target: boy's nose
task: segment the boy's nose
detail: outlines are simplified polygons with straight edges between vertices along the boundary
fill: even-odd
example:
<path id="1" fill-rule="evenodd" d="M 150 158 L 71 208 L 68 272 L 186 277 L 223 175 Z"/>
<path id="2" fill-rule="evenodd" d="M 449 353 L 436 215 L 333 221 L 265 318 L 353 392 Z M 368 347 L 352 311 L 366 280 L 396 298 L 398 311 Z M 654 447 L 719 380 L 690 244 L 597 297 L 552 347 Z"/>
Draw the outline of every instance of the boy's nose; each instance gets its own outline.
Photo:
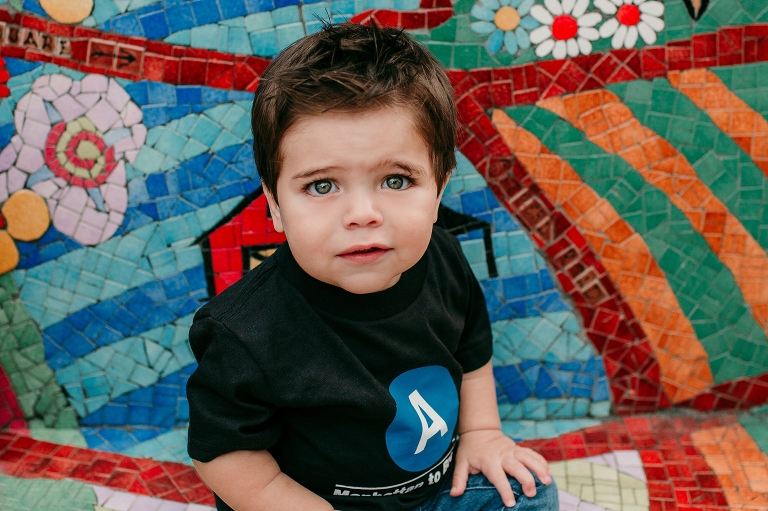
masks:
<path id="1" fill-rule="evenodd" d="M 380 225 L 383 220 L 383 215 L 373 199 L 364 194 L 349 198 L 343 221 L 346 228 L 369 227 L 374 227 Z"/>

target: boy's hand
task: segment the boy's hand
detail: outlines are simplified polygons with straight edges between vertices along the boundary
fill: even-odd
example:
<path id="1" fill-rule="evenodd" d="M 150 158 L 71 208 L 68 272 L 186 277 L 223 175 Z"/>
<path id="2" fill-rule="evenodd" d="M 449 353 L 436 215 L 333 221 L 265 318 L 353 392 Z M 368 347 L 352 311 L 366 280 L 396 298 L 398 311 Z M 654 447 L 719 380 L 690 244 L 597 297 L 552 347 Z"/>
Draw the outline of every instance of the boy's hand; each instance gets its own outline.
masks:
<path id="1" fill-rule="evenodd" d="M 499 430 L 478 430 L 461 433 L 450 495 L 456 497 L 464 493 L 469 474 L 483 473 L 488 480 L 496 487 L 506 507 L 515 506 L 515 498 L 508 480 L 507 474 L 519 481 L 526 496 L 530 498 L 536 495 L 535 482 L 530 470 L 545 484 L 551 484 L 551 472 L 547 462 L 541 455 L 528 448 L 519 447 Z"/>

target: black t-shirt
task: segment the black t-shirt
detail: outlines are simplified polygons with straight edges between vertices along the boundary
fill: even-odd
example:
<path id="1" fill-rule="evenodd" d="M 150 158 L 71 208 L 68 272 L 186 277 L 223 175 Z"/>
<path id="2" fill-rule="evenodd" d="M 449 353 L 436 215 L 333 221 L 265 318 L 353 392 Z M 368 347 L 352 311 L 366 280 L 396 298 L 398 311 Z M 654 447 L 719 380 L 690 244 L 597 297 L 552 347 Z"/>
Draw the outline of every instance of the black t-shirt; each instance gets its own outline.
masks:
<path id="1" fill-rule="evenodd" d="M 194 459 L 207 462 L 224 453 L 239 450 L 269 450 L 282 471 L 341 510 L 404 510 L 419 506 L 437 491 L 439 481 L 452 475 L 462 374 L 480 368 L 489 361 L 493 350 L 490 324 L 483 294 L 455 238 L 437 226 L 424 256 L 388 290 L 359 296 L 312 278 L 299 267 L 285 243 L 276 253 L 198 311 L 190 331 L 190 343 L 199 365 L 187 384 L 190 413 L 188 454 Z"/>

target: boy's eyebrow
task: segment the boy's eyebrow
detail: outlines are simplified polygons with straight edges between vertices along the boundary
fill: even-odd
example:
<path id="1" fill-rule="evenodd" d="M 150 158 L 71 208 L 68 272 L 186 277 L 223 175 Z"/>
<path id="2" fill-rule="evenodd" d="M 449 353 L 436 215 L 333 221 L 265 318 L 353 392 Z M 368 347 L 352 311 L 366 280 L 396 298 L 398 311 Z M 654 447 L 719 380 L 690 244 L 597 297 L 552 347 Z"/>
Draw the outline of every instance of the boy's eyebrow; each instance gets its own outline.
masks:
<path id="1" fill-rule="evenodd" d="M 426 171 L 422 166 L 399 160 L 392 159 L 388 159 L 380 162 L 377 166 L 380 167 L 397 167 L 408 173 L 409 175 L 418 176 L 424 175 Z M 318 168 L 310 169 L 292 176 L 292 180 L 302 180 L 310 178 L 320 174 L 325 174 L 332 170 L 338 169 L 338 167 L 320 167 Z"/>
<path id="2" fill-rule="evenodd" d="M 324 174 L 335 167 L 320 167 L 322 168 L 311 169 L 300 173 L 291 177 L 295 180 L 300 180 L 309 178 L 319 174 Z"/>

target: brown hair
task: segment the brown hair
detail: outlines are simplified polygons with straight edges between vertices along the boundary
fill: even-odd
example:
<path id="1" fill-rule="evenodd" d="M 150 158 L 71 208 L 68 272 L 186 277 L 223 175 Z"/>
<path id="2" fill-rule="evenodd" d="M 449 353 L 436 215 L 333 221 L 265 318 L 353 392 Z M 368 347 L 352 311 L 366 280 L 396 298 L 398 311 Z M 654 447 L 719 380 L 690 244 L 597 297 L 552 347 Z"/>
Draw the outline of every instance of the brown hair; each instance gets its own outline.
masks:
<path id="1" fill-rule="evenodd" d="M 416 129 L 430 149 L 432 166 L 439 191 L 443 186 L 456 163 L 454 151 L 457 127 L 457 116 L 452 87 L 440 63 L 422 46 L 400 29 L 344 23 L 334 25 L 325 23 L 321 30 L 296 42 L 279 54 L 266 70 L 255 93 L 252 111 L 252 125 L 256 166 L 264 185 L 277 200 L 276 189 L 280 168 L 280 143 L 287 130 L 303 116 L 317 115 L 333 109 L 352 111 L 395 106 L 405 107 L 412 112 Z"/>

